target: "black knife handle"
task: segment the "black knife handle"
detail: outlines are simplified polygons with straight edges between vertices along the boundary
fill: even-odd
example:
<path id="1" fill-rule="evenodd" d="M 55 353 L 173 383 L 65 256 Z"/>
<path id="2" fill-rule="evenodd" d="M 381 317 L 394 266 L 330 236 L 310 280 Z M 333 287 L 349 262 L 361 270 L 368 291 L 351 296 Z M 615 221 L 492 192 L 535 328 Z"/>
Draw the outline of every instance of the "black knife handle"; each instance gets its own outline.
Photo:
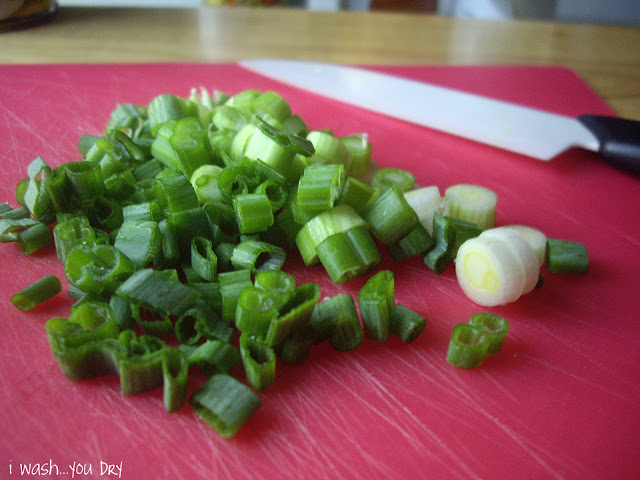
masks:
<path id="1" fill-rule="evenodd" d="M 597 137 L 600 142 L 599 153 L 609 164 L 636 176 L 640 176 L 640 121 L 612 117 L 593 115 L 581 115 L 577 119 Z"/>

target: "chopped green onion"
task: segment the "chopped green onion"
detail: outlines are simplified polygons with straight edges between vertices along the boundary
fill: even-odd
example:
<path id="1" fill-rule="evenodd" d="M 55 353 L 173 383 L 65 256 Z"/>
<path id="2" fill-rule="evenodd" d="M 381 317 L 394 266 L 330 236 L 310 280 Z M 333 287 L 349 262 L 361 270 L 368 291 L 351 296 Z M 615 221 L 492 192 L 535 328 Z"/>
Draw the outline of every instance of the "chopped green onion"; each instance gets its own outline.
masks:
<path id="1" fill-rule="evenodd" d="M 358 302 L 362 319 L 365 334 L 367 338 L 378 341 L 387 341 L 390 335 L 390 314 L 395 305 L 394 274 L 389 270 L 381 270 L 370 278 L 360 290 L 358 296 Z"/>
<path id="2" fill-rule="evenodd" d="M 245 334 L 265 337 L 271 322 L 277 315 L 276 303 L 269 292 L 254 286 L 248 286 L 240 292 L 237 303 L 237 308 L 235 314 L 235 324 L 239 331 Z"/>
<path id="3" fill-rule="evenodd" d="M 316 250 L 317 246 L 330 236 L 348 231 L 355 227 L 367 225 L 366 223 L 349 205 L 339 205 L 321 213 L 310 220 L 300 229 L 296 237 L 296 243 L 305 265 L 313 265 L 319 261 Z"/>
<path id="4" fill-rule="evenodd" d="M 52 238 L 50 230 L 45 224 L 39 222 L 21 231 L 17 235 L 17 244 L 22 253 L 29 255 L 52 243 Z"/>
<path id="5" fill-rule="evenodd" d="M 166 411 L 171 412 L 179 410 L 186 401 L 187 393 L 188 367 L 187 361 L 185 356 L 178 348 L 167 348 L 164 353 L 162 361 L 163 387 L 163 401 Z"/>
<path id="6" fill-rule="evenodd" d="M 309 356 L 314 340 L 314 334 L 311 326 L 308 323 L 295 330 L 289 335 L 287 336 L 280 349 L 279 356 L 282 363 L 290 365 L 297 365 L 305 362 Z"/>
<path id="7" fill-rule="evenodd" d="M 436 212 L 433 216 L 433 236 L 435 243 L 433 247 L 422 255 L 423 262 L 433 272 L 439 274 L 443 273 L 446 268 L 451 262 L 453 258 L 453 250 L 455 245 L 456 233 L 450 221 Z"/>
<path id="8" fill-rule="evenodd" d="M 380 190 L 373 187 L 353 177 L 347 177 L 342 190 L 342 194 L 339 203 L 351 206 L 359 215 L 363 215 L 366 210 L 380 197 Z"/>
<path id="9" fill-rule="evenodd" d="M 396 168 L 384 168 L 376 171 L 373 176 L 371 183 L 371 187 L 379 189 L 383 192 L 392 186 L 396 186 L 400 192 L 406 192 L 413 189 L 415 185 L 415 176 L 408 171 Z"/>
<path id="10" fill-rule="evenodd" d="M 74 248 L 80 245 L 91 246 L 95 244 L 96 239 L 95 234 L 95 230 L 90 226 L 89 221 L 86 216 L 74 216 L 55 225 L 53 229 L 53 236 L 57 254 L 59 261 L 64 263 L 67 255 Z"/>
<path id="11" fill-rule="evenodd" d="M 455 241 L 453 249 L 451 253 L 452 257 L 456 256 L 459 246 L 469 239 L 476 237 L 484 231 L 475 224 L 465 221 L 453 218 L 454 217 L 445 217 L 448 222 L 449 222 L 455 233 Z"/>
<path id="12" fill-rule="evenodd" d="M 54 275 L 47 275 L 16 293 L 11 297 L 11 301 L 14 306 L 20 310 L 27 311 L 42 303 L 61 292 L 61 284 L 58 278 Z"/>
<path id="13" fill-rule="evenodd" d="M 41 223 L 37 220 L 32 218 L 7 218 L 3 219 L 0 219 L 0 242 L 5 243 L 17 241 L 19 232 L 36 224 Z"/>
<path id="14" fill-rule="evenodd" d="M 468 369 L 477 367 L 482 363 L 487 353 L 489 342 L 486 334 L 483 328 L 477 325 L 465 323 L 461 323 L 454 326 L 447 352 L 446 361 L 452 365 L 459 367 Z"/>
<path id="15" fill-rule="evenodd" d="M 258 392 L 262 392 L 268 389 L 275 382 L 276 368 L 276 356 L 273 348 L 269 346 L 257 338 L 245 333 L 240 336 L 239 345 L 245 374 L 250 385 Z"/>
<path id="16" fill-rule="evenodd" d="M 344 294 L 338 294 L 317 304 L 309 321 L 313 334 L 315 343 L 320 343 L 328 338 L 333 348 L 339 351 L 345 351 L 352 350 L 361 345 L 363 337 L 363 332 L 357 312 L 354 300 L 350 295 Z"/>
<path id="17" fill-rule="evenodd" d="M 259 185 L 256 188 L 253 193 L 265 195 L 270 201 L 273 213 L 282 208 L 287 203 L 288 195 L 287 190 L 283 184 L 274 179 L 267 179 Z"/>
<path id="18" fill-rule="evenodd" d="M 426 325 L 426 319 L 414 311 L 401 304 L 396 304 L 390 312 L 390 332 L 404 342 L 407 343 L 414 341 L 423 331 Z"/>
<path id="19" fill-rule="evenodd" d="M 266 194 L 260 193 L 250 193 L 248 194 L 242 194 L 238 195 L 233 198 L 233 206 L 238 227 L 240 234 L 249 234 L 263 232 L 274 223 L 274 218 L 271 203 Z"/>
<path id="20" fill-rule="evenodd" d="M 157 261 L 162 250 L 162 238 L 158 227 L 158 223 L 153 221 L 144 221 L 128 220 L 123 223 L 116 236 L 114 246 L 130 259 L 133 264 L 136 268 L 142 268 L 147 266 L 151 263 Z"/>
<path id="21" fill-rule="evenodd" d="M 419 221 L 417 215 L 414 210 L 410 207 L 402 193 L 396 186 L 392 186 L 385 191 L 371 206 L 365 213 L 364 217 L 370 226 L 371 230 L 375 237 L 385 244 L 391 244 L 396 242 L 411 232 L 417 225 Z"/>
<path id="22" fill-rule="evenodd" d="M 589 260 L 587 251 L 585 245 L 581 243 L 564 240 L 547 238 L 546 261 L 547 269 L 552 273 L 572 273 L 583 274 L 588 272 L 589 268 Z"/>
<path id="23" fill-rule="evenodd" d="M 260 177 L 258 172 L 253 164 L 239 164 L 226 167 L 220 174 L 218 178 L 218 187 L 224 198 L 231 198 L 239 195 L 251 193 L 260 183 Z"/>
<path id="24" fill-rule="evenodd" d="M 356 175 L 363 173 L 369 169 L 371 159 L 372 145 L 368 140 L 367 134 L 355 134 L 348 136 L 339 138 L 349 151 L 351 155 L 352 159 L 351 165 L 349 169 L 349 174 Z"/>
<path id="25" fill-rule="evenodd" d="M 270 243 L 254 240 L 245 240 L 236 245 L 231 256 L 231 264 L 238 270 L 243 269 L 247 269 L 254 273 L 259 271 L 274 270 L 280 270 L 284 263 L 286 258 L 286 254 L 285 250 Z"/>
<path id="26" fill-rule="evenodd" d="M 320 290 L 318 285 L 314 283 L 307 283 L 299 286 L 295 289 L 289 300 L 281 309 L 278 317 L 271 322 L 266 337 L 266 344 L 278 350 L 288 335 L 295 330 L 308 321 L 320 296 Z"/>
<path id="27" fill-rule="evenodd" d="M 51 170 L 42 158 L 38 157 L 30 163 L 27 170 L 28 176 L 24 191 L 24 196 L 22 200 L 18 199 L 20 203 L 30 211 L 34 218 L 44 221 L 44 220 L 50 212 L 51 204 L 50 198 L 46 190 L 46 186 Z"/>
<path id="28" fill-rule="evenodd" d="M 454 218 L 478 225 L 483 230 L 494 226 L 496 213 L 497 195 L 490 189 L 478 185 L 460 184 L 448 187 L 445 191 L 444 197 L 449 203 L 449 215 Z"/>
<path id="29" fill-rule="evenodd" d="M 202 371 L 206 375 L 210 376 L 219 373 L 230 373 L 242 359 L 237 348 L 229 343 L 218 339 L 210 339 L 196 346 L 181 345 L 179 348 L 186 354 L 188 365 L 197 365 Z"/>
<path id="30" fill-rule="evenodd" d="M 332 280 L 336 284 L 345 284 L 355 277 L 365 275 L 377 267 L 381 261 L 381 255 L 367 228 L 363 226 L 358 226 L 347 231 L 332 235 L 320 243 L 316 249 L 317 256 Z"/>
<path id="31" fill-rule="evenodd" d="M 296 288 L 294 276 L 280 270 L 262 270 L 255 273 L 254 283 L 255 287 L 266 291 L 273 300 L 278 310 L 287 303 Z"/>
<path id="32" fill-rule="evenodd" d="M 503 344 L 509 328 L 509 323 L 503 318 L 497 315 L 489 313 L 478 313 L 471 316 L 470 324 L 477 325 L 483 329 L 488 341 L 487 355 L 493 355 L 497 353 L 501 350 Z"/>
<path id="33" fill-rule="evenodd" d="M 90 162 L 82 161 L 70 162 L 64 164 L 72 191 L 71 194 L 81 205 L 86 207 L 92 205 L 98 197 L 104 193 L 105 189 L 102 170 L 100 165 Z"/>
<path id="34" fill-rule="evenodd" d="M 150 269 L 143 269 L 137 271 L 119 286 L 116 293 L 133 304 L 153 311 L 175 315 L 182 315 L 199 297 L 197 291 L 179 282 L 175 271 L 167 270 L 161 271 Z"/>
<path id="35" fill-rule="evenodd" d="M 218 277 L 222 299 L 222 319 L 228 322 L 233 322 L 235 319 L 237 304 L 239 296 L 243 289 L 252 285 L 251 278 L 251 271 L 247 269 L 220 273 Z"/>
<path id="36" fill-rule="evenodd" d="M 395 243 L 386 245 L 387 250 L 394 261 L 399 261 L 403 259 L 422 254 L 426 252 L 432 248 L 434 244 L 434 240 L 423 225 L 420 222 L 410 233 L 396 242 Z"/>
<path id="37" fill-rule="evenodd" d="M 330 209 L 338 199 L 340 197 L 345 180 L 345 170 L 343 164 L 314 165 L 313 164 L 305 168 L 304 172 L 298 183 L 297 196 L 297 206 L 303 212 L 312 214 L 321 212 Z"/>
<path id="38" fill-rule="evenodd" d="M 252 415 L 257 411 L 261 404 L 259 397 L 248 387 L 229 375 L 217 374 L 212 377 L 199 388 L 190 398 L 190 403 L 195 412 L 206 422 L 215 428 L 222 437 L 227 438 L 234 436 Z"/>
<path id="39" fill-rule="evenodd" d="M 65 261 L 65 274 L 70 283 L 83 291 L 96 293 L 111 292 L 115 291 L 123 281 L 133 274 L 135 265 L 121 252 L 110 245 L 103 245 L 85 246 L 81 245 L 69 252 Z"/>
<path id="40" fill-rule="evenodd" d="M 352 160 L 350 151 L 342 141 L 329 132 L 325 131 L 316 130 L 308 133 L 306 138 L 313 146 L 313 154 L 309 158 L 304 160 L 306 165 L 317 164 L 343 164 L 346 171 L 350 170 Z"/>
<path id="41" fill-rule="evenodd" d="M 217 273 L 217 257 L 214 252 L 212 242 L 206 238 L 197 236 L 192 239 L 191 250 L 191 265 L 199 276 L 203 279 L 209 281 L 215 280 Z"/>

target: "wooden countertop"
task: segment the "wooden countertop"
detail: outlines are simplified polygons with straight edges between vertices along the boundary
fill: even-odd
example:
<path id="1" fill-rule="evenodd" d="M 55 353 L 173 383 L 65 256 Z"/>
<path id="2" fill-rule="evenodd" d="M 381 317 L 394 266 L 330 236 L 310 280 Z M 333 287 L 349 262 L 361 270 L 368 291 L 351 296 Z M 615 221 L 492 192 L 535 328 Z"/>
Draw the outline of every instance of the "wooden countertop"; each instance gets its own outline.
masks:
<path id="1" fill-rule="evenodd" d="M 257 8 L 220 8 L 204 7 L 193 9 L 61 8 L 50 21 L 30 28 L 0 33 L 0 63 L 54 63 L 155 62 L 187 61 L 198 62 L 229 62 L 248 57 L 285 57 L 358 64 L 525 64 L 565 66 L 574 70 L 613 108 L 622 116 L 640 120 L 640 28 L 603 26 L 532 21 L 490 21 L 446 18 L 424 14 L 409 14 L 393 12 L 321 12 L 277 7 Z"/>

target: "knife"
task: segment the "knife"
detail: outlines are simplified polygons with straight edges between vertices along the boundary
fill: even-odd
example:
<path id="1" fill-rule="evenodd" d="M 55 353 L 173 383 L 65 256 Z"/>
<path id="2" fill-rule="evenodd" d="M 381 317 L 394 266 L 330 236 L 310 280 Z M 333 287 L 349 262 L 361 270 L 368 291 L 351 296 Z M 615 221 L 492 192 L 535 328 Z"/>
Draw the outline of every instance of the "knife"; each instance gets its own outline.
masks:
<path id="1" fill-rule="evenodd" d="M 275 59 L 248 59 L 239 61 L 239 65 L 251 71 L 292 86 L 372 111 L 541 160 L 550 160 L 567 150 L 576 147 L 596 152 L 608 163 L 633 175 L 640 176 L 640 121 L 597 115 L 584 115 L 574 118 L 456 90 L 351 66 L 307 61 Z"/>

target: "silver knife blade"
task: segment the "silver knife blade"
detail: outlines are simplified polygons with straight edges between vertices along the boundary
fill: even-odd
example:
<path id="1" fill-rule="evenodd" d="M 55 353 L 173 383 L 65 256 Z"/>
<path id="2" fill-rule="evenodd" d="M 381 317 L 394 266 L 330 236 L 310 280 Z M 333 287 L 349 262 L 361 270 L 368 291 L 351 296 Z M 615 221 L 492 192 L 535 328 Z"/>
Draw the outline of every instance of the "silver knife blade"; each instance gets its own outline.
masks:
<path id="1" fill-rule="evenodd" d="M 242 67 L 286 84 L 385 115 L 542 160 L 550 160 L 573 146 L 597 152 L 600 148 L 600 140 L 576 118 L 561 115 L 452 89 L 372 71 L 363 68 L 316 62 L 274 59 L 249 59 L 238 62 Z"/>

